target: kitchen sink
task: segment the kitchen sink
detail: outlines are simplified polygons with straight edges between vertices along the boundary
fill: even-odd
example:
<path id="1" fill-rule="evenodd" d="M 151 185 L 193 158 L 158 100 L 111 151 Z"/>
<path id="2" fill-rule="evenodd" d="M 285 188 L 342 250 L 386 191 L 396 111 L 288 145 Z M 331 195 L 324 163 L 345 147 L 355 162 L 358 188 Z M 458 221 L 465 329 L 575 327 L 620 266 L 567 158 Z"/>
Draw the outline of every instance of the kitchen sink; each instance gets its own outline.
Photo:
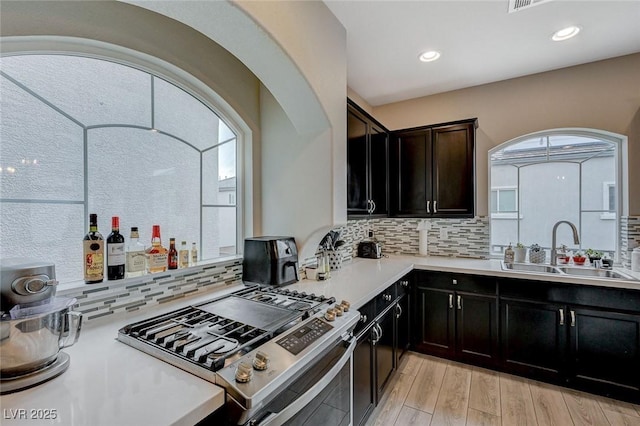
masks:
<path id="1" fill-rule="evenodd" d="M 552 266 L 548 265 L 537 264 L 521 263 L 508 263 L 502 262 L 502 270 L 509 270 L 525 272 L 536 272 L 545 273 L 560 274 L 561 272 L 556 268 Z"/>
<path id="2" fill-rule="evenodd" d="M 618 271 L 585 267 L 558 266 L 554 266 L 543 264 L 519 263 L 506 263 L 502 260 L 501 265 L 503 270 L 531 273 L 540 273 L 566 275 L 598 278 L 624 280 L 631 281 L 638 281 L 636 278 Z"/>
<path id="3" fill-rule="evenodd" d="M 588 268 L 574 267 L 557 267 L 561 272 L 570 275 L 574 275 L 594 277 L 613 279 L 631 280 L 635 280 L 635 278 L 617 271 L 610 270 L 604 269 Z"/>

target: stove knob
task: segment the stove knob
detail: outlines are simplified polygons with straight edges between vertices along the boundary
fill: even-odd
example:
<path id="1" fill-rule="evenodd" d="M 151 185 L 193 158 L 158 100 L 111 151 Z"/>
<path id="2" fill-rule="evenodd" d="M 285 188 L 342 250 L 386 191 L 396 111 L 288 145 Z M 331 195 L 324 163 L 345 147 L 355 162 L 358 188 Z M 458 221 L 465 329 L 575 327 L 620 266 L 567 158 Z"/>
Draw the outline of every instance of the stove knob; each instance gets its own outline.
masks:
<path id="1" fill-rule="evenodd" d="M 258 351 L 255 356 L 253 362 L 253 367 L 255 370 L 262 371 L 267 369 L 269 365 L 269 356 L 265 353 L 261 351 Z"/>
<path id="2" fill-rule="evenodd" d="M 330 322 L 335 320 L 336 313 L 335 309 L 329 307 L 324 315 L 324 317 L 325 319 Z"/>
<path id="3" fill-rule="evenodd" d="M 252 378 L 253 374 L 253 370 L 252 365 L 245 362 L 240 362 L 236 369 L 235 376 L 235 380 L 240 383 L 245 383 L 249 382 Z"/>
<path id="4" fill-rule="evenodd" d="M 342 307 L 343 305 L 343 310 L 346 312 L 348 312 L 350 308 L 350 302 L 343 300 L 341 303 Z"/>
<path id="5" fill-rule="evenodd" d="M 336 312 L 336 316 L 342 316 L 344 312 L 342 305 L 335 305 L 334 309 Z"/>

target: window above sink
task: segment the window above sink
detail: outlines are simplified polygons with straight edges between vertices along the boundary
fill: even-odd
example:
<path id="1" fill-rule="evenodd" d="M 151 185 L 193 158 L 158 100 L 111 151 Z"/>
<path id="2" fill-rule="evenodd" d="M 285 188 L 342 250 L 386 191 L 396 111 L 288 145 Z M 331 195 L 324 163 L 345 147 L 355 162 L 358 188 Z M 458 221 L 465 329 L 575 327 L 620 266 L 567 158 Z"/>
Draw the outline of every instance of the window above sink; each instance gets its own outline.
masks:
<path id="1" fill-rule="evenodd" d="M 522 136 L 497 146 L 489 152 L 490 234 L 490 254 L 495 257 L 502 257 L 506 246 L 520 242 L 525 246 L 539 244 L 550 256 L 552 227 L 558 220 L 568 220 L 576 224 L 579 230 L 581 247 L 573 245 L 569 228 L 558 230 L 558 245 L 566 245 L 569 250 L 583 250 L 590 248 L 603 252 L 618 262 L 619 242 L 619 225 L 623 188 L 620 156 L 626 137 L 599 130 L 573 129 L 555 129 Z"/>

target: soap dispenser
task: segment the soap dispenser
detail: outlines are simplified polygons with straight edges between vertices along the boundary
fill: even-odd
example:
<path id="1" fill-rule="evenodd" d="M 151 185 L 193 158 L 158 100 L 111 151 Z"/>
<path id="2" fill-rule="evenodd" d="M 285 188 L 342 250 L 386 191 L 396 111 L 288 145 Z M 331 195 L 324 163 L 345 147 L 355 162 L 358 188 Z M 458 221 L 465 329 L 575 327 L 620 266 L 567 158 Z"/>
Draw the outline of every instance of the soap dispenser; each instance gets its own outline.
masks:
<path id="1" fill-rule="evenodd" d="M 513 263 L 514 261 L 514 257 L 515 253 L 512 247 L 511 242 L 508 247 L 505 249 L 504 254 L 504 262 L 507 263 Z"/>

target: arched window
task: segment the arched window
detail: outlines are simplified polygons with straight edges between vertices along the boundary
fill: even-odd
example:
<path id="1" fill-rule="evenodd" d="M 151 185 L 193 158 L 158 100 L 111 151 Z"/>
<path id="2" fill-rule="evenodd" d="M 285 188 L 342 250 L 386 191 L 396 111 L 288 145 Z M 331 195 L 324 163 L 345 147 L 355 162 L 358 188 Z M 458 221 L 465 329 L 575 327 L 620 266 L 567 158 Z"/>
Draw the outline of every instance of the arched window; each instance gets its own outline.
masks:
<path id="1" fill-rule="evenodd" d="M 566 129 L 546 131 L 521 137 L 505 143 L 490 151 L 490 200 L 491 255 L 501 255 L 507 245 L 520 242 L 526 246 L 537 243 L 546 250 L 548 260 L 551 247 L 552 229 L 555 223 L 561 220 L 567 220 L 575 224 L 580 234 L 580 247 L 574 244 L 570 228 L 563 226 L 558 228 L 557 245 L 565 245 L 571 250 L 585 250 L 589 248 L 600 251 L 617 260 L 619 241 L 619 223 L 621 186 L 619 160 L 622 139 L 607 132 Z"/>
<path id="2" fill-rule="evenodd" d="M 87 230 L 89 213 L 98 213 L 99 229 L 105 238 L 110 231 L 111 216 L 120 216 L 120 231 L 128 240 L 130 227 L 137 226 L 140 231 L 140 241 L 149 246 L 152 224 L 160 224 L 163 244 L 168 247 L 169 238 L 197 244 L 201 260 L 236 254 L 238 245 L 238 207 L 236 200 L 241 198 L 237 182 L 239 149 L 236 133 L 212 108 L 212 102 L 186 90 L 178 83 L 148 72 L 131 64 L 99 58 L 62 54 L 27 54 L 1 57 L 0 74 L 1 94 L 0 201 L 1 215 L 0 256 L 4 258 L 18 256 L 54 261 L 59 282 L 82 280 L 82 239 Z"/>

